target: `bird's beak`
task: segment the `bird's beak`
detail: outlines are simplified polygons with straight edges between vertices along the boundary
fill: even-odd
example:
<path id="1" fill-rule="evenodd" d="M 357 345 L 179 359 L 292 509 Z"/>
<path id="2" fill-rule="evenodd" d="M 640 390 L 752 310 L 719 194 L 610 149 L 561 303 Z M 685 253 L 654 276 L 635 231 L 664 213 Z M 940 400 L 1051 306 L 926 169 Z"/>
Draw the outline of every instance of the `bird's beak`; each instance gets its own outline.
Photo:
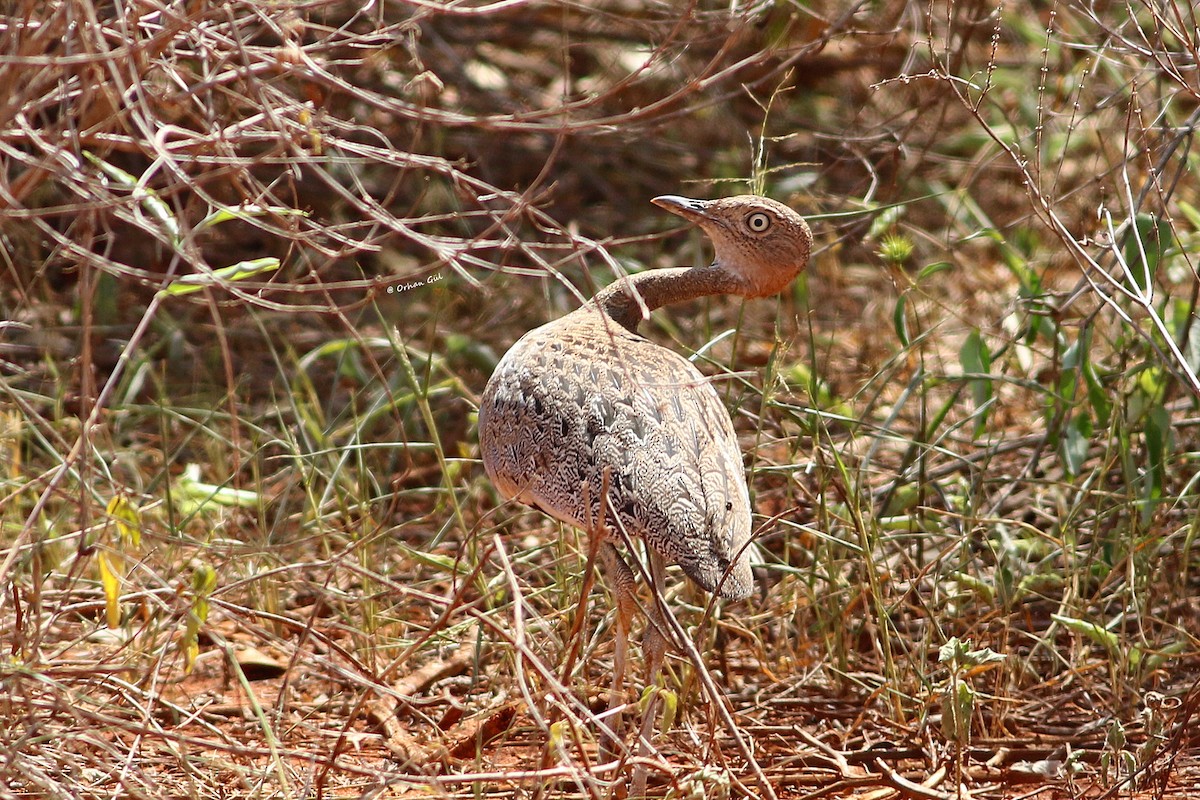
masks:
<path id="1" fill-rule="evenodd" d="M 708 218 L 707 210 L 712 201 L 694 199 L 673 195 L 664 195 L 653 198 L 651 202 L 659 207 L 693 222 L 700 222 Z"/>

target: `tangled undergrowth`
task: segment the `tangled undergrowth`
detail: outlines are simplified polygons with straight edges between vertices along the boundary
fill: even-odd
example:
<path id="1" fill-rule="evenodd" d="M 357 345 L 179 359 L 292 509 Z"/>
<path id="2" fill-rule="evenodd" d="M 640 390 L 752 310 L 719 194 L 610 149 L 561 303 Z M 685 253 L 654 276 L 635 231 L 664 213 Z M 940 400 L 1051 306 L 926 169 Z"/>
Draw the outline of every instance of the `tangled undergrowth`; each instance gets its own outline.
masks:
<path id="1" fill-rule="evenodd" d="M 698 303 L 656 314 L 644 331 L 716 375 L 741 437 L 766 564 L 754 600 L 715 608 L 680 582 L 669 601 L 698 651 L 674 654 L 650 769 L 652 793 L 673 797 L 1192 797 L 1198 784 L 1196 477 L 1200 195 L 1193 138 L 1200 102 L 1196 11 L 1185 2 L 985 4 L 975 2 L 573 3 L 563 0 L 254 3 L 10 1 L 0 23 L 0 225 L 0 683 L 0 797 L 621 795 L 631 753 L 606 763 L 594 741 L 611 654 L 609 602 L 595 594 L 579 638 L 569 641 L 588 547 L 581 534 L 499 501 L 475 457 L 474 407 L 497 356 L 525 330 L 566 312 L 621 273 L 706 259 L 705 242 L 649 206 L 655 194 L 767 193 L 802 210 L 818 232 L 810 273 L 778 301 Z"/>

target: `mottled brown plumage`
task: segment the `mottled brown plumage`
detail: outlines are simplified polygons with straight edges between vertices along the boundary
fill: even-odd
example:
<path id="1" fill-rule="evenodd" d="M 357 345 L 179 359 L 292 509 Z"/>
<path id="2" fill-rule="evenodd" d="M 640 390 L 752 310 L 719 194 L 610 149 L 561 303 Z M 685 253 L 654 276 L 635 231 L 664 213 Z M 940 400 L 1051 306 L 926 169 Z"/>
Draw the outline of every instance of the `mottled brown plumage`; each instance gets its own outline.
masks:
<path id="1" fill-rule="evenodd" d="M 525 334 L 500 361 L 482 396 L 479 417 L 480 449 L 487 473 L 501 493 L 605 539 L 600 554 L 620 600 L 617 681 L 621 679 L 632 598 L 632 575 L 608 539 L 615 525 L 649 544 L 653 562 L 676 564 L 702 588 L 733 600 L 746 597 L 752 590 L 751 511 L 742 458 L 729 414 L 709 380 L 687 359 L 636 334 L 637 325 L 650 311 L 667 304 L 720 294 L 761 297 L 779 292 L 795 278 L 808 262 L 813 237 L 805 221 L 787 206 L 766 198 L 742 196 L 706 201 L 664 195 L 653 203 L 700 225 L 713 243 L 716 257 L 711 267 L 648 270 L 619 279 L 578 310 Z M 650 627 L 646 640 L 648 667 L 654 671 L 665 646 Z"/>

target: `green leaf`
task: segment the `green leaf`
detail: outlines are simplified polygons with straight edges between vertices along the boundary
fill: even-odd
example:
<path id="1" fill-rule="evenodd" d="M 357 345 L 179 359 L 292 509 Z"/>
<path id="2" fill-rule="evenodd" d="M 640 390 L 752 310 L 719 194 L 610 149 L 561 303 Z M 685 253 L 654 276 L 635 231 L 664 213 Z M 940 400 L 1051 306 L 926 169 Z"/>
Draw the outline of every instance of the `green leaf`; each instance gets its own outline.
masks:
<path id="1" fill-rule="evenodd" d="M 945 664 L 949 664 L 953 670 L 961 666 L 961 660 L 969 648 L 969 643 L 964 642 L 957 637 L 951 636 L 939 649 L 939 662 Z"/>
<path id="2" fill-rule="evenodd" d="M 208 215 L 195 226 L 197 231 L 233 220 L 267 216 L 302 216 L 307 217 L 308 213 L 303 210 L 280 206 L 265 206 L 254 204 L 248 204 L 240 206 L 220 208 Z"/>
<path id="3" fill-rule="evenodd" d="M 1137 214 L 1133 225 L 1127 228 L 1122 246 L 1123 256 L 1131 278 L 1137 289 L 1145 292 L 1155 276 L 1162 259 L 1163 255 L 1172 242 L 1173 236 L 1169 222 L 1165 219 L 1152 214 Z"/>
<path id="4" fill-rule="evenodd" d="M 1193 230 L 1200 231 L 1200 211 L 1196 207 L 1189 203 L 1181 200 L 1177 204 L 1179 209 L 1191 225 Z"/>
<path id="5" fill-rule="evenodd" d="M 175 493 L 179 499 L 181 511 L 186 514 L 212 510 L 209 506 L 258 508 L 264 499 L 259 493 L 248 490 L 239 490 L 200 481 L 200 469 L 198 464 L 188 464 L 175 485 Z"/>
<path id="6" fill-rule="evenodd" d="M 956 680 L 951 683 L 950 690 L 943 693 L 942 700 L 942 730 L 947 740 L 959 745 L 969 744 L 975 694 L 972 686 L 966 681 Z"/>
<path id="7" fill-rule="evenodd" d="M 981 238 L 989 239 L 999 244 L 1004 244 L 1004 239 L 1002 234 L 997 230 L 993 228 L 982 228 L 961 238 L 959 242 L 966 242 Z"/>
<path id="8" fill-rule="evenodd" d="M 198 273 L 184 276 L 174 281 L 163 290 L 163 295 L 180 296 L 200 291 L 206 287 L 218 285 L 222 282 L 234 282 L 278 269 L 281 264 L 281 260 L 272 256 L 245 261 L 212 271 L 212 273 Z"/>
<path id="9" fill-rule="evenodd" d="M 1127 742 L 1126 733 L 1120 721 L 1114 718 L 1109 727 L 1106 736 L 1106 746 L 1114 751 L 1118 751 L 1124 748 Z"/>
<path id="10" fill-rule="evenodd" d="M 1153 409 L 1162 407 L 1167 387 L 1167 373 L 1163 368 L 1156 366 L 1144 366 L 1137 374 L 1133 389 L 1129 394 L 1126 404 L 1126 418 L 1130 421 L 1136 423 L 1142 421 Z"/>
<path id="11" fill-rule="evenodd" d="M 679 699 L 677 693 L 673 691 L 665 689 L 660 689 L 659 692 L 663 704 L 660 729 L 663 733 L 669 732 L 673 727 L 678 716 Z"/>
<path id="12" fill-rule="evenodd" d="M 1168 660 L 1182 656 L 1190 651 L 1190 644 L 1185 640 L 1169 643 L 1144 657 L 1143 666 L 1147 674 L 1162 667 Z"/>
<path id="13" fill-rule="evenodd" d="M 1172 432 L 1170 415 L 1165 407 L 1160 404 L 1152 407 L 1147 414 L 1144 432 L 1148 460 L 1144 496 L 1145 504 L 1142 511 L 1143 520 L 1148 522 L 1155 505 L 1162 498 L 1167 482 L 1167 462 L 1172 449 L 1171 444 Z"/>
<path id="14" fill-rule="evenodd" d="M 1090 359 L 1091 331 L 1086 328 L 1079 341 L 1079 366 L 1086 385 L 1086 392 L 1088 400 L 1097 422 L 1102 427 L 1107 427 L 1111 415 L 1112 403 L 1105 388 L 1101 382 Z"/>
<path id="15" fill-rule="evenodd" d="M 548 745 L 552 752 L 561 755 L 567 753 L 567 741 L 566 732 L 570 729 L 567 720 L 559 720 L 551 724 Z"/>
<path id="16" fill-rule="evenodd" d="M 140 509 L 123 494 L 118 494 L 111 499 L 107 505 L 106 512 L 116 523 L 120 541 L 123 546 L 140 547 L 141 535 Z"/>
<path id="17" fill-rule="evenodd" d="M 392 546 L 399 549 L 399 554 L 419 564 L 450 575 L 456 575 L 461 565 L 455 558 L 411 547 L 401 542 L 395 542 Z"/>
<path id="18" fill-rule="evenodd" d="M 1069 420 L 1062 443 L 1062 452 L 1067 469 L 1071 477 L 1079 474 L 1088 456 L 1093 432 L 1093 426 L 1090 416 L 1085 413 L 1077 413 Z"/>
<path id="19" fill-rule="evenodd" d="M 206 563 L 202 563 L 193 568 L 192 579 L 192 590 L 195 595 L 199 597 L 206 597 L 210 595 L 217 585 L 217 576 L 215 571 L 211 566 Z"/>
<path id="20" fill-rule="evenodd" d="M 910 343 L 907 320 L 907 295 L 900 295 L 897 299 L 893 313 L 893 322 L 896 333 L 901 343 L 904 347 L 908 347 Z"/>
<path id="21" fill-rule="evenodd" d="M 1065 371 L 1078 369 L 1081 360 L 1087 356 L 1083 349 L 1083 337 L 1080 337 L 1065 350 L 1062 357 L 1062 369 Z"/>
<path id="22" fill-rule="evenodd" d="M 1172 424 L 1167 409 L 1161 404 L 1151 409 L 1147 417 L 1147 422 L 1145 432 L 1149 462 L 1149 468 L 1160 475 L 1165 481 L 1166 463 L 1171 451 Z"/>
<path id="23" fill-rule="evenodd" d="M 991 585 L 977 577 L 964 572 L 950 572 L 949 577 L 959 583 L 961 587 L 971 590 L 982 597 L 986 603 L 992 603 L 994 600 L 995 593 Z"/>
<path id="24" fill-rule="evenodd" d="M 1166 389 L 1166 374 L 1164 370 L 1158 367 L 1149 367 L 1141 371 L 1138 377 L 1137 386 L 1152 400 L 1161 401 Z"/>
<path id="25" fill-rule="evenodd" d="M 199 635 L 201 627 L 207 622 L 210 610 L 209 598 L 217 583 L 217 575 L 211 565 L 202 562 L 193 569 L 191 581 L 193 594 L 189 613 L 186 617 L 185 629 L 176 646 L 178 651 L 184 656 L 184 673 L 190 673 L 199 653 Z"/>
<path id="26" fill-rule="evenodd" d="M 990 353 L 978 329 L 973 329 L 964 342 L 959 353 L 962 370 L 965 374 L 988 375 L 990 368 Z M 976 410 L 983 410 L 993 397 L 993 381 L 989 378 L 974 378 L 968 381 Z M 978 417 L 975 432 L 977 436 L 982 431 L 986 422 L 987 414 L 985 410 Z"/>
<path id="27" fill-rule="evenodd" d="M 939 273 L 953 269 L 953 263 L 945 261 L 940 261 L 928 265 L 921 269 L 918 274 L 918 281 L 923 280 Z"/>
<path id="28" fill-rule="evenodd" d="M 953 671 L 1005 661 L 1006 656 L 986 647 L 972 650 L 970 640 L 961 640 L 956 637 L 950 637 L 939 649 L 939 663 L 948 664 Z"/>
<path id="29" fill-rule="evenodd" d="M 117 629 L 120 625 L 120 585 L 124 569 L 124 562 L 120 555 L 100 550 L 97 554 L 97 563 L 100 574 L 103 593 L 105 598 L 106 620 L 109 629 Z"/>
<path id="30" fill-rule="evenodd" d="M 892 228 L 901 217 L 905 210 L 905 206 L 897 204 L 883 207 L 873 220 L 869 230 L 867 238 L 876 239 L 880 237 Z"/>
<path id="31" fill-rule="evenodd" d="M 178 244 L 181 239 L 180 229 L 177 221 L 169 206 L 162 200 L 152 188 L 142 185 L 137 177 L 99 158 L 89 151 L 84 150 L 83 156 L 108 176 L 131 191 L 132 195 L 150 215 L 160 222 L 173 243 Z"/>
<path id="32" fill-rule="evenodd" d="M 1193 371 L 1200 370 L 1200 318 L 1193 314 L 1191 301 L 1180 298 L 1172 304 L 1171 331 L 1173 336 L 1180 344 L 1182 353 L 1187 364 Z M 1186 335 L 1186 342 L 1182 339 Z"/>
<path id="33" fill-rule="evenodd" d="M 966 655 L 968 663 L 972 666 L 980 666 L 988 664 L 1000 663 L 1006 660 L 1007 656 L 1003 654 L 995 652 L 991 648 L 986 647 L 982 648 L 969 650 Z"/>
<path id="34" fill-rule="evenodd" d="M 1088 621 L 1057 614 L 1051 614 L 1052 619 L 1073 632 L 1081 635 L 1102 646 L 1111 653 L 1118 653 L 1120 641 L 1118 636 L 1100 625 Z"/>

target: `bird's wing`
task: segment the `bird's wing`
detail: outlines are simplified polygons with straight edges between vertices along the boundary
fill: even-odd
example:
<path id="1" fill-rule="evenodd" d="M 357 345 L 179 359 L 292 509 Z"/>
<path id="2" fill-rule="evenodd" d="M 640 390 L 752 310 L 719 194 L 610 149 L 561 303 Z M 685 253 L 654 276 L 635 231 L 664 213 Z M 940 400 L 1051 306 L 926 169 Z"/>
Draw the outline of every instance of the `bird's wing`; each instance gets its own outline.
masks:
<path id="1" fill-rule="evenodd" d="M 606 521 L 611 527 L 613 514 L 630 534 L 642 536 L 668 563 L 677 563 L 699 586 L 727 597 L 743 597 L 750 592 L 750 506 L 742 461 L 730 417 L 712 385 L 688 360 L 623 329 L 578 319 L 562 325 L 571 315 L 525 335 L 502 360 L 485 392 L 480 412 L 480 443 L 488 473 L 502 492 L 578 527 L 590 529 L 599 518 L 601 489 L 608 470 Z"/>

